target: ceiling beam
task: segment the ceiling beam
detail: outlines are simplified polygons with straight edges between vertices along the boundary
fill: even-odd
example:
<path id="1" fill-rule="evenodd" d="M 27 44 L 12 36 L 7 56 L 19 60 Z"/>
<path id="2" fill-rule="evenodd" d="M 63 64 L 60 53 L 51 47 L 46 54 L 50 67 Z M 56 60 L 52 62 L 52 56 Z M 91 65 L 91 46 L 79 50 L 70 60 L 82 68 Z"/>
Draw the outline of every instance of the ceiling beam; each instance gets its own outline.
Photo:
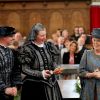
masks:
<path id="1" fill-rule="evenodd" d="M 69 1 L 67 2 L 76 1 L 92 1 L 90 0 L 0 0 L 0 2 L 64 2 Z"/>

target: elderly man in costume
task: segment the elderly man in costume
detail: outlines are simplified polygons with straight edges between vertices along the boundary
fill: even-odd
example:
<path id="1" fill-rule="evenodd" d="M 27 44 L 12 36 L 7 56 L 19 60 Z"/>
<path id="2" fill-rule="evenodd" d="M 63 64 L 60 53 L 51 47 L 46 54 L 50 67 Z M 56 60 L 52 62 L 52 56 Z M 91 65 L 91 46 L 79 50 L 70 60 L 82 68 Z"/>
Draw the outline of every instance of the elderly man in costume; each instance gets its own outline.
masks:
<path id="1" fill-rule="evenodd" d="M 14 100 L 14 96 L 18 95 L 17 94 L 17 91 L 18 87 L 22 84 L 21 81 L 21 77 L 19 65 L 18 67 L 16 63 L 15 65 L 15 61 L 17 62 L 15 58 L 16 58 L 14 54 L 15 54 L 14 51 L 9 48 L 8 49 L 8 45 L 13 41 L 13 36 L 15 33 L 15 28 L 7 26 L 4 27 L 5 26 L 0 27 L 0 100 Z"/>

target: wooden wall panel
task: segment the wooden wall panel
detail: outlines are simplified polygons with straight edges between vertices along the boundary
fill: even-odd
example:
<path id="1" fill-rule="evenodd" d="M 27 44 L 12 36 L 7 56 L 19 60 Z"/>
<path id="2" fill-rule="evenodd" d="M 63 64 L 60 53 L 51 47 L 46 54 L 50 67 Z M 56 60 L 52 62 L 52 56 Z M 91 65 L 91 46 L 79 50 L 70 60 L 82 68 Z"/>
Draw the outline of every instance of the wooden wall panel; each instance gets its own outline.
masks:
<path id="1" fill-rule="evenodd" d="M 79 0 L 81 1 L 75 2 L 77 1 L 67 2 L 50 2 L 46 3 L 42 2 L 36 3 L 38 2 L 26 2 L 28 3 L 22 2 L 23 3 L 18 2 L 4 3 L 0 3 L 0 25 L 9 25 L 13 26 L 19 30 L 22 34 L 23 36 L 28 34 L 33 24 L 35 24 L 37 22 L 42 22 L 47 28 L 48 38 L 52 36 L 50 35 L 57 30 L 59 28 L 65 29 L 64 28 L 68 29 L 69 33 L 72 34 L 73 28 L 73 27 L 77 25 L 80 26 L 84 26 L 89 34 L 90 28 L 90 7 L 89 3 Z"/>
<path id="2" fill-rule="evenodd" d="M 79 25 L 84 26 L 84 21 L 83 14 L 81 12 L 77 11 L 73 11 L 71 19 L 71 24 L 74 26 L 78 26 Z"/>
<path id="3" fill-rule="evenodd" d="M 29 27 L 31 28 L 32 27 L 34 23 L 40 22 L 41 24 L 41 15 L 38 13 L 36 13 L 32 12 L 31 14 L 30 12 L 29 19 Z"/>
<path id="4" fill-rule="evenodd" d="M 18 30 L 20 30 L 21 26 L 21 24 L 20 15 L 15 12 L 10 12 L 12 13 L 8 14 L 7 18 L 7 22 L 6 22 L 8 26 L 12 26 L 16 28 Z"/>
<path id="5" fill-rule="evenodd" d="M 57 12 L 53 12 L 51 15 L 50 21 L 50 25 L 49 23 L 50 27 L 49 30 L 50 28 L 50 33 L 54 33 L 56 30 L 61 28 L 62 30 L 63 26 L 63 17 L 61 13 Z"/>

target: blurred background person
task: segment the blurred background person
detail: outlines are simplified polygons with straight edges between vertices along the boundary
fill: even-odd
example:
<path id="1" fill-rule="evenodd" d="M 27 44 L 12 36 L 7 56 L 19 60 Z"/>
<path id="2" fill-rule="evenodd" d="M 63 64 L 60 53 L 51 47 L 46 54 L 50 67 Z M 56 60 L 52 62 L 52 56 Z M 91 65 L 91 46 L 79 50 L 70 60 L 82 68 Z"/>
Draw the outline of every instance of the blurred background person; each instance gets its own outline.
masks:
<path id="1" fill-rule="evenodd" d="M 77 26 L 75 26 L 73 30 L 73 34 L 71 36 L 72 39 L 76 41 L 77 41 L 80 36 L 79 31 L 79 27 Z"/>
<path id="2" fill-rule="evenodd" d="M 84 52 L 84 51 L 88 49 L 86 46 L 86 35 L 84 34 L 82 34 L 79 38 L 77 42 L 78 42 L 78 53 L 80 54 L 80 58 L 81 58 Z"/>
<path id="3" fill-rule="evenodd" d="M 69 38 L 69 33 L 67 29 L 63 29 L 65 30 L 62 30 L 62 37 L 64 37 L 64 40 L 68 40 Z"/>
<path id="4" fill-rule="evenodd" d="M 14 41 L 18 42 L 19 46 L 22 46 L 24 43 L 26 39 L 26 37 L 23 37 L 21 33 L 18 31 L 16 31 L 16 34 L 14 36 Z"/>
<path id="5" fill-rule="evenodd" d="M 63 55 L 64 53 L 69 51 L 69 46 L 71 41 L 69 40 L 71 39 L 68 39 L 64 41 L 64 45 L 65 47 L 61 49 L 61 62 L 62 64 Z"/>
<path id="6" fill-rule="evenodd" d="M 61 51 L 64 47 L 65 48 L 64 42 L 64 38 L 65 37 L 62 36 L 58 37 L 57 44 L 55 45 L 58 50 L 60 55 L 59 56 L 57 60 L 57 64 L 61 64 Z"/>
<path id="7" fill-rule="evenodd" d="M 79 36 L 81 36 L 81 34 L 86 34 L 85 29 L 83 26 L 79 26 Z"/>

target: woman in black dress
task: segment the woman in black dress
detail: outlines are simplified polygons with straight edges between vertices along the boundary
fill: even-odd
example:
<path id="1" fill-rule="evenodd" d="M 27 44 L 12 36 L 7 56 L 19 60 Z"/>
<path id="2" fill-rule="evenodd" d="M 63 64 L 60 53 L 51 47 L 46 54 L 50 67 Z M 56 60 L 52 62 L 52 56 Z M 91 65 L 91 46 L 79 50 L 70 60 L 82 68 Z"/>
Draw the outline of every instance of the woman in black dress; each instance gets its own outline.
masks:
<path id="1" fill-rule="evenodd" d="M 61 100 L 61 93 L 59 87 L 59 86 L 56 79 L 55 74 L 59 73 L 59 70 L 54 70 L 56 66 L 57 68 L 56 61 L 56 57 L 59 55 L 57 50 L 55 46 L 51 43 L 50 42 L 46 42 L 46 28 L 40 23 L 38 23 L 33 26 L 30 34 L 28 38 L 26 43 L 21 47 L 18 49 L 19 53 L 19 57 L 18 57 L 22 65 L 22 72 L 26 75 L 24 79 L 23 78 L 23 83 L 21 96 L 21 100 L 34 100 L 36 97 L 36 100 Z"/>

